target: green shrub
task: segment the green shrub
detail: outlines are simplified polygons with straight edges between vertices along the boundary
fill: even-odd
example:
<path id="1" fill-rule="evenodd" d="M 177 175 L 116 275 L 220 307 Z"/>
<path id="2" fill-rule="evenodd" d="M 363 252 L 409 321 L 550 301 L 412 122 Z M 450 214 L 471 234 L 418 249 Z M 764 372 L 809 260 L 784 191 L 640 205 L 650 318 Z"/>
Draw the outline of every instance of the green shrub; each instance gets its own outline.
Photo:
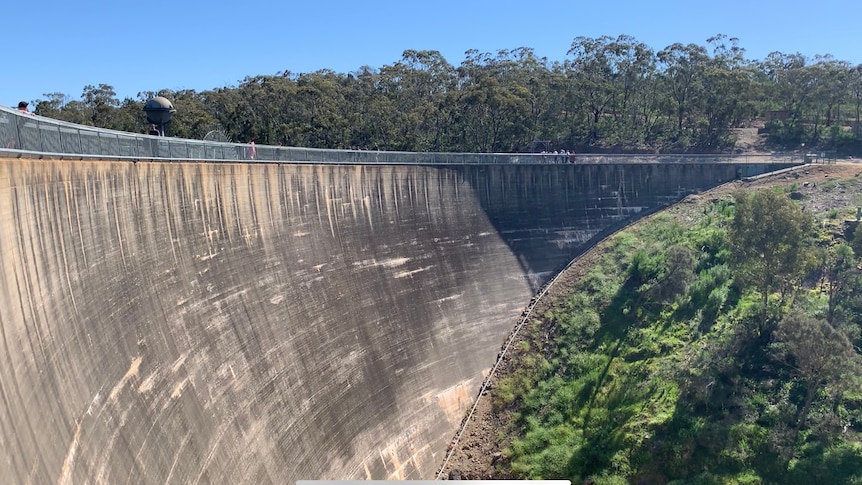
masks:
<path id="1" fill-rule="evenodd" d="M 862 229 L 859 228 L 861 224 L 856 226 L 854 230 L 850 241 L 850 245 L 854 253 L 857 258 L 862 258 Z"/>
<path id="2" fill-rule="evenodd" d="M 788 472 L 787 483 L 800 484 L 820 483 L 825 484 L 862 484 L 862 445 L 855 443 L 849 443 L 845 442 L 807 456 L 802 456 L 792 462 Z"/>

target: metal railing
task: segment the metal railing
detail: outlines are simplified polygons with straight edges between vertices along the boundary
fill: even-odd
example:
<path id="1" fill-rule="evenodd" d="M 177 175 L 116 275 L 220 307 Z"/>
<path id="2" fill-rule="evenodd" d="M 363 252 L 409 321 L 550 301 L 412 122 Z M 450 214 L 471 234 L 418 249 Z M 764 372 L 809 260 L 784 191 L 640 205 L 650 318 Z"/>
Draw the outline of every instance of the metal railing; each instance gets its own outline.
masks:
<path id="1" fill-rule="evenodd" d="M 782 155 L 760 156 L 725 154 L 696 155 L 692 154 L 678 155 L 562 154 L 414 152 L 323 149 L 242 144 L 153 136 L 97 128 L 46 118 L 0 106 L 0 155 L 21 158 L 98 159 L 116 160 L 262 162 L 349 164 L 431 164 L 436 165 L 594 163 L 677 163 L 697 161 L 709 162 L 796 161 L 800 155 Z"/>

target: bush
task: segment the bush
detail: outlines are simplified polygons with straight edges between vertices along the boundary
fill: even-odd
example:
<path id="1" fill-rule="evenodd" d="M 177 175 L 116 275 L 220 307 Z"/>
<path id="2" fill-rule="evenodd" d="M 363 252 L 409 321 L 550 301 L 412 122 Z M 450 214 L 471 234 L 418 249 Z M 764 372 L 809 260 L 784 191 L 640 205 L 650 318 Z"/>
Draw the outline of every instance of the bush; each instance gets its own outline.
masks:
<path id="1" fill-rule="evenodd" d="M 825 484 L 862 484 L 862 446 L 856 443 L 844 443 L 809 456 L 803 456 L 793 461 L 788 472 L 787 483 L 800 484 L 820 483 Z"/>
<path id="2" fill-rule="evenodd" d="M 853 251 L 857 258 L 862 257 L 862 229 L 860 229 L 860 225 L 857 225 L 853 232 L 852 239 L 851 237 L 850 245 Z"/>
<path id="3" fill-rule="evenodd" d="M 779 120 L 772 120 L 767 122 L 764 129 L 767 133 L 767 139 L 768 143 L 784 147 L 798 147 L 805 141 L 806 137 L 805 131 L 803 125 L 792 120 L 781 121 Z"/>

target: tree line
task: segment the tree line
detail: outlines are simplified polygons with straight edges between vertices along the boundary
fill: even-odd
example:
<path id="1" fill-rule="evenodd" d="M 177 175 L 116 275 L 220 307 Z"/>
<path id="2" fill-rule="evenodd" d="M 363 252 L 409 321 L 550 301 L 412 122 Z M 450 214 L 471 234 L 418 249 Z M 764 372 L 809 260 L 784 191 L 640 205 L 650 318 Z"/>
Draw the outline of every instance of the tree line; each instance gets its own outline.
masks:
<path id="1" fill-rule="evenodd" d="M 675 43 L 658 51 L 628 35 L 574 38 L 565 60 L 552 62 L 526 47 L 489 53 L 469 50 L 457 68 L 435 50 L 407 50 L 395 63 L 377 68 L 365 66 L 347 74 L 326 70 L 296 74 L 289 71 L 247 77 L 238 84 L 199 92 L 191 90 L 139 92 L 136 99 L 118 99 L 112 85 L 85 86 L 79 100 L 62 93 L 45 94 L 35 105 L 36 114 L 82 124 L 133 132 L 147 131 L 142 106 L 157 94 L 171 100 L 177 110 L 170 128 L 170 136 L 198 139 L 214 133 L 234 141 L 289 146 L 417 151 L 510 152 L 563 149 L 584 152 L 703 152 L 732 150 L 734 142 L 733 129 L 759 125 L 775 149 L 817 148 L 845 154 L 862 153 L 862 67 L 827 55 L 813 57 L 774 52 L 762 60 L 747 59 L 738 39 L 721 34 L 709 38 L 704 45 Z"/>

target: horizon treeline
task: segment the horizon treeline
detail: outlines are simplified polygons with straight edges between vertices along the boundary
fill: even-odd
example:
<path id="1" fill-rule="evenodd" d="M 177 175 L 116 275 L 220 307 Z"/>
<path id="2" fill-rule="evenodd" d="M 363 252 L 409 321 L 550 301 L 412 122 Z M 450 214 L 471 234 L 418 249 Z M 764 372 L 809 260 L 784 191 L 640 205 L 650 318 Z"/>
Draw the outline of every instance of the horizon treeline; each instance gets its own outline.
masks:
<path id="1" fill-rule="evenodd" d="M 733 129 L 756 126 L 766 133 L 769 148 L 777 150 L 814 149 L 862 155 L 862 67 L 827 55 L 808 56 L 774 52 L 762 60 L 747 59 L 738 39 L 720 34 L 707 39 L 705 45 L 675 43 L 658 51 L 630 36 L 575 37 L 565 60 L 551 62 L 525 47 L 489 54 L 470 49 L 459 66 L 453 66 L 437 51 L 406 50 L 397 62 L 377 68 L 365 66 L 347 74 L 326 70 L 297 74 L 288 71 L 247 77 L 237 85 L 198 92 L 193 90 L 139 92 L 136 99 L 119 100 L 112 85 L 85 86 L 79 101 L 63 93 L 51 93 L 36 102 L 36 114 L 87 125 L 132 132 L 148 131 L 142 107 L 154 95 L 169 98 L 176 110 L 168 135 L 194 139 L 210 138 L 273 145 L 350 149 L 467 152 L 521 152 L 562 149 L 583 152 L 712 152 L 733 150 Z"/>

